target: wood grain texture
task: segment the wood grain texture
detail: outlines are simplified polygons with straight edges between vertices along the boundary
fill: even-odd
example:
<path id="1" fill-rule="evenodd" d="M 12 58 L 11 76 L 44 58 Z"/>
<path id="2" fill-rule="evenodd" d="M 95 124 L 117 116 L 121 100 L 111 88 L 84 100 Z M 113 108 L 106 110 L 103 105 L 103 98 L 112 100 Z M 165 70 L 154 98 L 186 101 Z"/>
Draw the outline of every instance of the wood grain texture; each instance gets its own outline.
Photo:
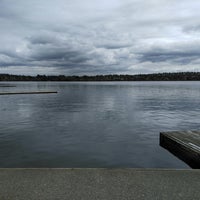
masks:
<path id="1" fill-rule="evenodd" d="M 160 146 L 161 146 L 169 151 L 180 159 L 187 163 L 190 167 L 195 168 L 200 168 L 200 131 L 176 131 L 172 132 L 164 132 L 160 133 Z"/>

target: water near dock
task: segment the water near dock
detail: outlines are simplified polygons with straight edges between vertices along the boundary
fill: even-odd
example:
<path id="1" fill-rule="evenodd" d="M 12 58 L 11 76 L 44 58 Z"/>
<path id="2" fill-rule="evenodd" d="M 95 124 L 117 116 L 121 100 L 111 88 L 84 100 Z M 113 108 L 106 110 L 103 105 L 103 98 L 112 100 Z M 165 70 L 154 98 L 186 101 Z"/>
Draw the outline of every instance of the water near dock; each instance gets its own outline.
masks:
<path id="1" fill-rule="evenodd" d="M 0 96 L 0 167 L 136 167 L 155 168 L 159 167 L 164 168 L 189 168 L 186 164 L 161 147 L 159 145 L 159 132 L 179 130 L 200 130 L 200 115 L 200 82 L 92 82 L 88 83 L 84 82 L 75 83 L 49 82 L 7 82 L 6 85 L 14 85 L 17 87 L 0 87 L 0 92 L 39 91 L 58 91 L 58 94 L 12 95 Z"/>

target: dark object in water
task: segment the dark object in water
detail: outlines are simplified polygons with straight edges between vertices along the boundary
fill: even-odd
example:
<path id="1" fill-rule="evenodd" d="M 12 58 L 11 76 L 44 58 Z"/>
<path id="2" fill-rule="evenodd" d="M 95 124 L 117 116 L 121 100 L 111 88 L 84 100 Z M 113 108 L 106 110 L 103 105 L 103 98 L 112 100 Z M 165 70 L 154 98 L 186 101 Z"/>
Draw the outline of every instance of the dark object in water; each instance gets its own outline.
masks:
<path id="1" fill-rule="evenodd" d="M 0 84 L 0 87 L 17 87 L 14 85 L 10 85 Z"/>
<path id="2" fill-rule="evenodd" d="M 26 94 L 45 94 L 58 93 L 57 91 L 38 91 L 34 92 L 1 92 L 0 95 L 11 95 Z"/>

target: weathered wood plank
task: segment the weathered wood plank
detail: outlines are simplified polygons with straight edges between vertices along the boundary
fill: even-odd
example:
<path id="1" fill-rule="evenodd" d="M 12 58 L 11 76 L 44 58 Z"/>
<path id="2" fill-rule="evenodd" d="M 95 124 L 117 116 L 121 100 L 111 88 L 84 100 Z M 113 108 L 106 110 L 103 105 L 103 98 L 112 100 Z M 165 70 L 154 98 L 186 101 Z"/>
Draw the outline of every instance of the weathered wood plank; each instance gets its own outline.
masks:
<path id="1" fill-rule="evenodd" d="M 11 95 L 26 94 L 46 94 L 57 93 L 57 91 L 35 91 L 37 92 L 33 91 L 35 92 L 1 92 L 0 95 Z"/>
<path id="2" fill-rule="evenodd" d="M 193 168 L 200 168 L 200 131 L 176 131 L 172 132 L 164 132 L 160 133 L 160 146 L 161 146 L 169 151 L 180 159 L 187 163 L 187 164 Z"/>

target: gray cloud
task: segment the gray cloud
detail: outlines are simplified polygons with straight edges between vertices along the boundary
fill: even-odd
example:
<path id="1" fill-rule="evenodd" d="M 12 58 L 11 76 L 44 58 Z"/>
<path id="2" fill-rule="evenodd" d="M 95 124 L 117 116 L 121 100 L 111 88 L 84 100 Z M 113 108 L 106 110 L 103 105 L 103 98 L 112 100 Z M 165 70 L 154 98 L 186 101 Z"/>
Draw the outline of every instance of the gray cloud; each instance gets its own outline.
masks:
<path id="1" fill-rule="evenodd" d="M 154 51 L 150 52 L 146 52 L 142 54 L 141 55 L 139 59 L 140 62 L 146 62 L 148 61 L 153 63 L 158 62 L 168 62 L 185 65 L 189 64 L 194 61 L 198 59 L 199 59 L 200 55 L 200 51 L 198 52 L 192 51 L 187 52 L 186 50 L 184 51 L 176 52 L 178 51 L 161 51 L 160 52 Z"/>
<path id="2" fill-rule="evenodd" d="M 60 0 L 56 1 L 40 0 L 32 1 L 20 0 L 16 3 L 12 0 L 0 0 L 0 73 L 12 73 L 35 74 L 39 73 L 54 74 L 64 74 L 68 75 L 75 74 L 96 74 L 119 73 L 147 73 L 169 71 L 181 71 L 200 70 L 200 38 L 199 26 L 200 22 L 200 12 L 199 14 L 200 3 L 198 0 L 190 1 L 185 0 L 181 1 L 175 0 L 151 0 L 147 1 L 131 0 L 114 0 L 106 1 L 88 0 L 84 1 L 76 0 Z"/>

